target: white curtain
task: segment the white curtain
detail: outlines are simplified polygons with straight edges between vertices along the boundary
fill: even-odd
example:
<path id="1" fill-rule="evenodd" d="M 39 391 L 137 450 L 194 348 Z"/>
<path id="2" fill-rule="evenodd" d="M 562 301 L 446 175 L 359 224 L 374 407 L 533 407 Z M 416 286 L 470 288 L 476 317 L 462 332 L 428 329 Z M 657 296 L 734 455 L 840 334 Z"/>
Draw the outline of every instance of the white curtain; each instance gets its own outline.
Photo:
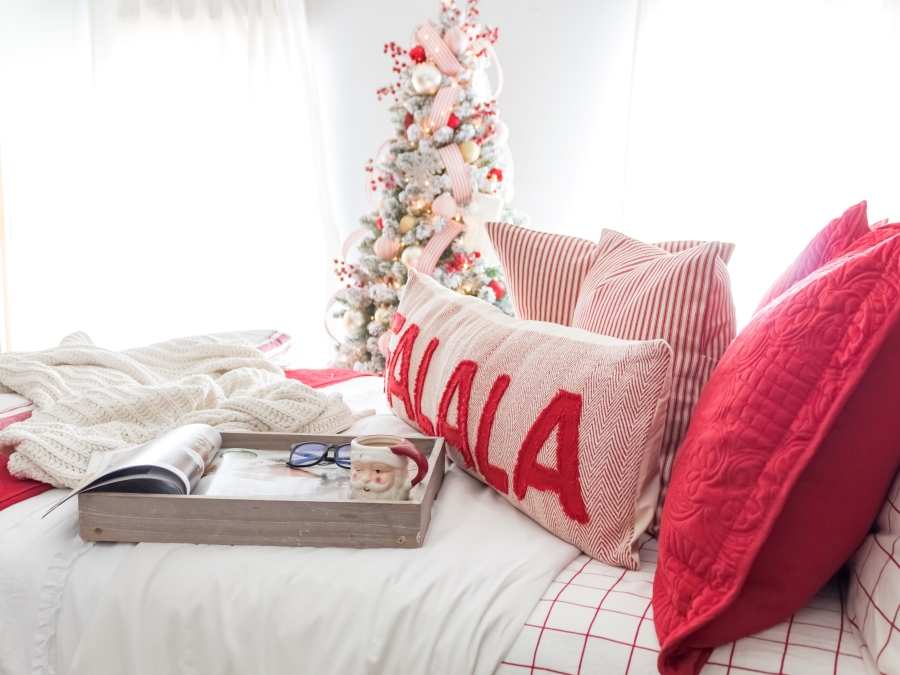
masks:
<path id="1" fill-rule="evenodd" d="M 645 240 L 678 237 L 727 239 L 738 245 L 730 267 L 740 325 L 746 322 L 766 289 L 815 232 L 846 208 L 866 198 L 871 223 L 884 218 L 900 221 L 900 8 L 895 0 L 640 0 L 629 123 L 623 230 Z"/>
<path id="2" fill-rule="evenodd" d="M 326 338 L 320 326 L 323 303 L 331 288 L 329 256 L 335 244 L 328 201 L 319 178 L 314 92 L 310 72 L 303 0 L 81 0 L 56 13 L 64 3 L 39 0 L 25 19 L 65 38 L 0 51 L 3 73 L 12 73 L 16 92 L 0 124 L 10 230 L 10 299 L 13 349 L 44 348 L 70 330 L 85 330 L 100 344 L 121 348 L 180 335 L 249 328 L 279 328 L 295 336 L 300 363 L 323 366 L 328 356 Z M 0 25 L 27 11 L 0 3 Z"/>

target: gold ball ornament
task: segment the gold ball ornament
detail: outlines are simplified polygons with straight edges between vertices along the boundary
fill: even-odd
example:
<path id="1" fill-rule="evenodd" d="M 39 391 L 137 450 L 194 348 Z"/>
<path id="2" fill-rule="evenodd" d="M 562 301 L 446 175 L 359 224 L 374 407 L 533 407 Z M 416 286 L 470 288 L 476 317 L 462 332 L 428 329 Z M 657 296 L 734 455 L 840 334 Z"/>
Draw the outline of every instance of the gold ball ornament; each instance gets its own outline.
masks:
<path id="1" fill-rule="evenodd" d="M 417 245 L 413 245 L 406 248 L 401 255 L 401 262 L 408 267 L 413 267 L 423 252 L 423 248 Z"/>
<path id="2" fill-rule="evenodd" d="M 470 140 L 459 144 L 459 149 L 465 162 L 470 163 L 474 162 L 480 157 L 480 148 L 478 144 Z"/>
<path id="3" fill-rule="evenodd" d="M 360 310 L 351 309 L 345 313 L 343 319 L 346 330 L 352 333 L 359 331 L 368 323 L 367 319 Z"/>
<path id="4" fill-rule="evenodd" d="M 413 69 L 412 80 L 412 85 L 417 94 L 422 94 L 433 95 L 439 90 L 443 77 L 440 71 L 433 65 L 429 63 L 423 63 L 418 65 Z"/>
<path id="5" fill-rule="evenodd" d="M 386 324 L 390 311 L 391 311 L 389 307 L 378 307 L 374 313 L 374 321 L 382 324 Z"/>
<path id="6" fill-rule="evenodd" d="M 411 231 L 413 227 L 415 227 L 417 221 L 415 217 L 409 214 L 407 214 L 401 218 L 398 224 L 398 228 L 402 234 L 406 234 Z"/>

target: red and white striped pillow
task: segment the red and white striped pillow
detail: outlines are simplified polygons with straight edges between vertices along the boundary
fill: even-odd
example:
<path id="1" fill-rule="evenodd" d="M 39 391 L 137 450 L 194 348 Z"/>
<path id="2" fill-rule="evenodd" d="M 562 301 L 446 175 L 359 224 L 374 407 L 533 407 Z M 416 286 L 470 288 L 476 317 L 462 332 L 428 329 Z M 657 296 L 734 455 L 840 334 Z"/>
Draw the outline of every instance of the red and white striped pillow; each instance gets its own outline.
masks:
<path id="1" fill-rule="evenodd" d="M 664 339 L 672 346 L 674 367 L 673 382 L 661 454 L 661 496 L 650 532 L 658 532 L 659 519 L 674 459 L 686 432 L 694 406 L 715 365 L 736 334 L 736 320 L 727 267 L 735 245 L 721 242 L 679 241 L 646 244 L 611 230 L 604 230 L 598 244 L 572 237 L 531 231 L 505 223 L 487 223 L 487 231 L 503 265 L 516 313 L 521 318 L 551 321 L 622 339 L 633 340 Z"/>
<path id="2" fill-rule="evenodd" d="M 598 247 L 594 242 L 574 237 L 531 230 L 500 222 L 489 222 L 485 226 L 505 272 L 505 278 L 517 318 L 527 320 L 544 321 L 571 326 L 581 284 L 597 257 Z"/>
<path id="3" fill-rule="evenodd" d="M 505 278 L 516 315 L 520 319 L 551 322 L 571 326 L 581 284 L 593 265 L 600 250 L 598 244 L 581 238 L 526 229 L 505 222 L 489 222 L 485 226 L 505 272 Z M 679 253 L 706 243 L 698 240 L 676 240 L 652 244 L 670 253 Z M 727 265 L 734 250 L 734 244 L 723 244 L 719 254 Z"/>
<path id="4" fill-rule="evenodd" d="M 582 285 L 573 321 L 575 327 L 628 340 L 665 339 L 673 349 L 673 379 L 660 458 L 661 491 L 656 516 L 650 530 L 657 533 L 663 504 L 676 454 L 684 438 L 696 403 L 713 370 L 736 333 L 736 316 L 724 257 L 729 257 L 734 245 L 717 242 L 708 242 L 671 254 L 657 246 L 643 243 L 611 230 L 603 230 L 597 260 Z"/>
<path id="5" fill-rule="evenodd" d="M 425 275 L 412 271 L 392 326 L 390 358 L 385 380 L 387 399 L 397 417 L 426 434 L 445 437 L 453 461 L 504 495 L 508 501 L 558 536 L 607 563 L 637 569 L 636 542 L 653 517 L 658 495 L 658 457 L 670 387 L 671 351 L 663 340 L 625 341 L 555 324 L 514 319 L 487 303 L 445 289 Z"/>

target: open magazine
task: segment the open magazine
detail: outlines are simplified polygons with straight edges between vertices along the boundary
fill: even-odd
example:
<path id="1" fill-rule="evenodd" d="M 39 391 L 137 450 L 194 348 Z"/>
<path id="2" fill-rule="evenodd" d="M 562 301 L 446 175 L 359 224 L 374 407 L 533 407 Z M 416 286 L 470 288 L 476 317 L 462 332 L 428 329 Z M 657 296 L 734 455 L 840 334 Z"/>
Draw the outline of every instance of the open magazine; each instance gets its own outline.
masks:
<path id="1" fill-rule="evenodd" d="M 85 492 L 106 492 L 180 495 L 297 497 L 305 499 L 347 499 L 349 488 L 349 471 L 330 463 L 301 469 L 290 468 L 286 465 L 290 452 L 289 446 L 282 451 L 235 448 L 222 449 L 222 436 L 215 428 L 204 424 L 192 424 L 177 428 L 149 442 L 127 449 L 93 453 L 83 480 L 73 491 L 50 509 L 49 513 L 73 496 Z"/>

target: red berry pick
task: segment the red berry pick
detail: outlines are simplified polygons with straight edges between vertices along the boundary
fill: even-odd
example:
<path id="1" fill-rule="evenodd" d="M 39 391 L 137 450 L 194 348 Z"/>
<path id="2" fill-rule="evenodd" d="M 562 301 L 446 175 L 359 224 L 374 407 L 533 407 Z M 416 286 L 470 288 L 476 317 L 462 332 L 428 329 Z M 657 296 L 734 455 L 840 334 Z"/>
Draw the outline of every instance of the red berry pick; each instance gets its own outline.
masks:
<path id="1" fill-rule="evenodd" d="M 505 287 L 503 283 L 497 280 L 493 280 L 487 284 L 493 291 L 497 300 L 501 300 L 504 296 L 506 292 Z"/>
<path id="2" fill-rule="evenodd" d="M 423 63 L 426 59 L 426 54 L 424 49 L 421 45 L 417 45 L 411 49 L 410 48 L 409 55 L 410 59 L 415 63 Z"/>

